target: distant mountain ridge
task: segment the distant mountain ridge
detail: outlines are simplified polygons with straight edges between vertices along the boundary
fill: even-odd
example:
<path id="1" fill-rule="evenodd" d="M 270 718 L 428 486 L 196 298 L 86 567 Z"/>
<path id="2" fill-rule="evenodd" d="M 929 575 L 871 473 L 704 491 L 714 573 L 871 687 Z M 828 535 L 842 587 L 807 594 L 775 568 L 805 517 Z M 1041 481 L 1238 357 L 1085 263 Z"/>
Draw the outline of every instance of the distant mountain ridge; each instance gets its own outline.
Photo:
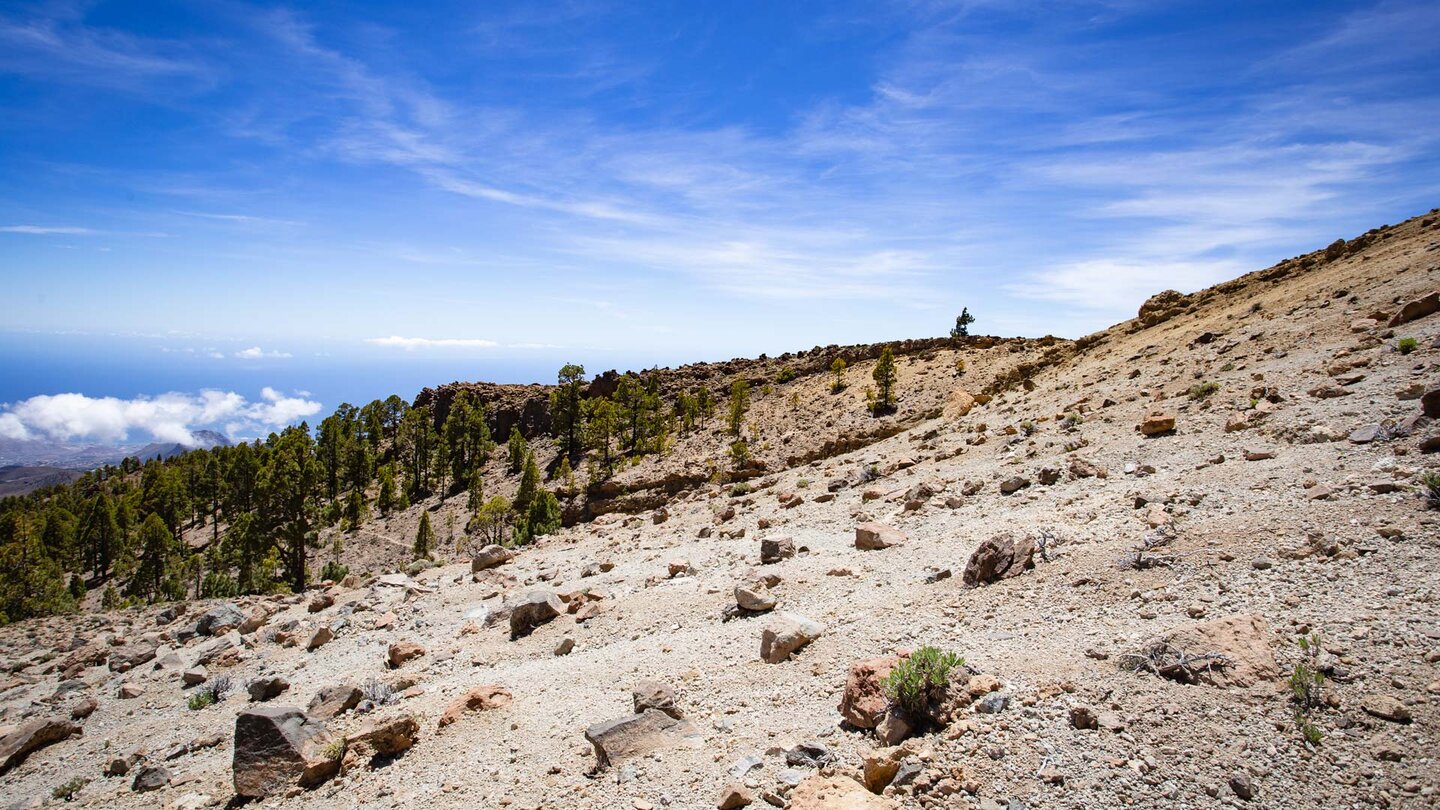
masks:
<path id="1" fill-rule="evenodd" d="M 167 459 L 193 449 L 206 449 L 233 444 L 228 437 L 214 430 L 197 430 L 192 433 L 192 442 L 153 442 L 143 445 L 82 444 L 43 440 L 0 439 L 0 466 L 55 468 L 65 470 L 89 470 L 109 464 L 117 464 L 126 457 L 133 457 L 144 461 L 156 458 Z"/>

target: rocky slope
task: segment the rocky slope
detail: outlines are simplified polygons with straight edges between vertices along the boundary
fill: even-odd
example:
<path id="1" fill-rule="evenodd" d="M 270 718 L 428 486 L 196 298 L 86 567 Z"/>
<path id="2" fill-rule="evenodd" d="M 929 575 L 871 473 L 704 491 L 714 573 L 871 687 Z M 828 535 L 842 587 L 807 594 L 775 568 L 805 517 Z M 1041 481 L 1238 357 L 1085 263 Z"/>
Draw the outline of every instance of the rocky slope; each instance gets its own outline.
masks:
<path id="1" fill-rule="evenodd" d="M 622 472 L 609 506 L 514 556 L 497 553 L 423 571 L 385 575 L 291 596 L 32 621 L 0 629 L 0 794 L 16 803 L 55 801 L 56 790 L 89 807 L 221 806 L 240 793 L 268 793 L 259 807 L 1435 807 L 1440 781 L 1440 512 L 1426 510 L 1420 473 L 1440 470 L 1440 227 L 1433 213 L 1195 294 L 1157 294 L 1137 318 L 1073 343 L 1065 341 L 942 341 L 903 355 L 898 414 L 874 421 L 861 408 L 874 353 L 856 354 L 848 391 L 830 394 L 826 353 L 790 359 L 806 373 L 760 397 L 752 413 L 759 472 L 741 487 L 711 479 L 725 437 L 712 428 L 682 438 L 670 453 Z M 926 644 L 961 653 L 967 662 L 940 688 L 936 726 L 908 735 L 875 694 L 874 673 Z M 419 508 L 464 523 L 463 497 L 425 504 L 346 541 L 373 574 L 403 564 Z M 1287 679 L 1303 662 L 1325 674 L 1302 718 L 1319 734 L 1306 742 Z M 235 686 L 218 704 L 195 698 L 223 678 Z M 751 366 L 709 370 L 718 387 Z"/>

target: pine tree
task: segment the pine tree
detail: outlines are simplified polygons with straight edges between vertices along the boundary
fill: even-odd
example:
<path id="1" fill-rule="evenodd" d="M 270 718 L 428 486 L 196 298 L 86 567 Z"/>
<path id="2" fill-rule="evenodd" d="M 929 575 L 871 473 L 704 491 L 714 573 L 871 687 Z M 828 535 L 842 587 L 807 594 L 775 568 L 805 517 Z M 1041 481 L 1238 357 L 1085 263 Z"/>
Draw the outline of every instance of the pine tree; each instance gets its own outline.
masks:
<path id="1" fill-rule="evenodd" d="M 517 425 L 513 425 L 507 444 L 509 470 L 512 475 L 522 470 L 528 450 L 528 446 Z"/>
<path id="2" fill-rule="evenodd" d="M 877 390 L 872 409 L 875 414 L 888 412 L 894 409 L 895 401 L 894 390 L 897 374 L 892 350 L 890 346 L 886 344 L 872 374 Z"/>
<path id="3" fill-rule="evenodd" d="M 739 436 L 741 432 L 749 405 L 749 383 L 743 379 L 735 380 L 731 387 L 728 428 L 732 435 Z"/>
<path id="4" fill-rule="evenodd" d="M 830 368 L 833 378 L 831 386 L 832 393 L 839 393 L 846 388 L 845 375 L 847 364 L 845 360 L 840 357 L 836 357 L 832 363 Z"/>
<path id="5" fill-rule="evenodd" d="M 531 502 L 525 521 L 525 537 L 516 539 L 523 543 L 532 541 L 536 538 L 553 533 L 560 527 L 561 521 L 560 508 L 555 494 L 542 488 Z"/>
<path id="6" fill-rule="evenodd" d="M 353 531 L 359 529 L 368 515 L 364 497 L 359 490 L 351 489 L 346 502 L 345 517 L 349 530 Z"/>
<path id="7" fill-rule="evenodd" d="M 606 398 L 601 397 L 585 400 L 585 406 L 587 413 L 585 427 L 586 444 L 598 458 L 603 477 L 608 478 L 613 472 L 615 464 L 615 449 L 614 445 L 618 428 L 618 417 L 617 410 L 613 402 Z"/>
<path id="8" fill-rule="evenodd" d="M 97 578 L 103 581 L 108 577 L 112 562 L 121 548 L 120 528 L 118 523 L 113 499 L 106 493 L 102 492 L 94 497 L 81 530 L 80 541 L 85 564 L 92 570 Z"/>
<path id="9" fill-rule="evenodd" d="M 396 490 L 393 472 L 390 467 L 387 465 L 381 468 L 379 476 L 379 490 L 377 500 L 377 506 L 382 515 L 389 515 L 396 505 Z"/>
<path id="10" fill-rule="evenodd" d="M 541 477 L 533 452 L 527 452 L 524 460 L 522 475 L 513 504 L 514 510 L 522 522 L 526 519 L 532 502 L 539 492 Z"/>
<path id="11" fill-rule="evenodd" d="M 160 598 L 164 592 L 164 584 L 174 557 L 174 536 L 158 513 L 150 513 L 140 528 L 138 543 L 140 553 L 138 566 L 129 584 L 130 594 L 150 600 Z"/>
<path id="12" fill-rule="evenodd" d="M 414 540 L 413 552 L 416 559 L 428 558 L 434 545 L 435 539 L 428 511 L 424 511 Z"/>
<path id="13" fill-rule="evenodd" d="M 578 456 L 581 450 L 581 433 L 583 413 L 582 404 L 582 393 L 585 371 L 583 366 L 575 364 L 566 364 L 557 373 L 557 389 L 552 392 L 550 400 L 552 422 L 555 434 L 561 441 L 561 452 L 567 456 Z"/>
<path id="14" fill-rule="evenodd" d="M 480 471 L 476 470 L 471 475 L 470 483 L 468 489 L 467 508 L 473 513 L 478 511 L 484 505 L 484 492 L 483 477 Z"/>
<path id="15" fill-rule="evenodd" d="M 969 325 L 975 322 L 975 318 L 968 313 L 968 308 L 962 308 L 962 313 L 956 317 L 955 327 L 950 331 L 950 337 L 955 338 L 966 337 L 969 333 L 968 331 Z"/>

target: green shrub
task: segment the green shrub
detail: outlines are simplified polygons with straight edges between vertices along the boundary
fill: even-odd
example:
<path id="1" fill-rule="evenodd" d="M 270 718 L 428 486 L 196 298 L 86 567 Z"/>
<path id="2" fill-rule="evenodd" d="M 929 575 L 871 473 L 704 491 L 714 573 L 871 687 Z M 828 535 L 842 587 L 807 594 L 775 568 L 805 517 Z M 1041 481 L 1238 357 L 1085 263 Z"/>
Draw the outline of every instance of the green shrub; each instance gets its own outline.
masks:
<path id="1" fill-rule="evenodd" d="M 1400 338 L 1397 344 L 1397 348 L 1402 355 L 1407 355 L 1415 351 L 1418 347 L 1418 342 L 1416 338 L 1412 337 Z"/>
<path id="2" fill-rule="evenodd" d="M 1295 665 L 1288 681 L 1292 701 L 1295 705 L 1295 721 L 1305 742 L 1312 747 L 1316 746 L 1323 740 L 1323 734 L 1311 719 L 1311 712 L 1323 705 L 1324 674 L 1319 671 L 1317 660 L 1320 648 L 1319 636 L 1303 637 L 1298 638 L 1298 644 L 1303 654 L 1303 660 Z"/>
<path id="3" fill-rule="evenodd" d="M 740 497 L 749 494 L 751 490 L 751 485 L 747 482 L 739 482 L 734 485 L 729 492 L 732 497 Z"/>
<path id="4" fill-rule="evenodd" d="M 1422 494 L 1426 502 L 1427 508 L 1440 510 L 1440 472 L 1430 471 L 1421 474 L 1420 481 L 1423 489 Z"/>
<path id="5" fill-rule="evenodd" d="M 1064 429 L 1069 430 L 1074 430 L 1084 423 L 1084 418 L 1080 413 L 1071 411 L 1065 414 L 1062 421 Z"/>
<path id="6" fill-rule="evenodd" d="M 1189 399 L 1194 400 L 1202 400 L 1212 395 L 1221 389 L 1219 384 L 1212 381 L 1206 381 L 1195 385 L 1190 388 L 1188 392 Z"/>
<path id="7" fill-rule="evenodd" d="M 778 373 L 776 381 L 782 384 L 787 383 L 795 379 L 799 375 L 792 367 L 786 366 Z"/>
<path id="8" fill-rule="evenodd" d="M 191 695 L 188 701 L 188 708 L 191 710 L 200 710 L 212 705 L 216 702 L 213 694 L 207 691 L 201 691 Z"/>
<path id="9" fill-rule="evenodd" d="M 56 799 L 68 802 L 72 800 L 79 791 L 89 784 L 90 780 L 84 777 L 76 776 L 56 787 L 52 791 L 52 797 Z"/>
<path id="10" fill-rule="evenodd" d="M 341 564 L 336 561 L 332 560 L 326 563 L 321 572 L 321 579 L 339 583 L 349 574 L 348 567 Z"/>
<path id="11" fill-rule="evenodd" d="M 924 646 L 913 652 L 910 657 L 898 663 L 882 683 L 883 693 L 891 702 L 913 718 L 922 717 L 935 691 L 943 689 L 948 682 L 949 673 L 952 668 L 964 665 L 964 659 L 955 653 L 941 650 L 932 646 Z"/>

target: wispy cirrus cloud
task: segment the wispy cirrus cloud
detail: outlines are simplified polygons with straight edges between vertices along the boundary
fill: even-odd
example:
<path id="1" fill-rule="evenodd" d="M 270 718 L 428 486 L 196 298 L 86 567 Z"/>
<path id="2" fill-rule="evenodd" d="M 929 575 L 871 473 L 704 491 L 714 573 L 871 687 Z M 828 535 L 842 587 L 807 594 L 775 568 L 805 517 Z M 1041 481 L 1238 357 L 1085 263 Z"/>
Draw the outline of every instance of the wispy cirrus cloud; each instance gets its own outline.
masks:
<path id="1" fill-rule="evenodd" d="M 389 348 L 398 348 L 410 351 L 421 349 L 487 348 L 495 348 L 501 345 L 497 341 L 485 339 L 469 338 L 440 338 L 393 336 L 366 339 L 364 342 L 371 345 Z"/>
<path id="2" fill-rule="evenodd" d="M 232 356 L 238 359 L 247 360 L 274 359 L 281 359 L 293 357 L 291 353 L 277 350 L 265 350 L 258 346 L 253 346 L 234 352 Z"/>

